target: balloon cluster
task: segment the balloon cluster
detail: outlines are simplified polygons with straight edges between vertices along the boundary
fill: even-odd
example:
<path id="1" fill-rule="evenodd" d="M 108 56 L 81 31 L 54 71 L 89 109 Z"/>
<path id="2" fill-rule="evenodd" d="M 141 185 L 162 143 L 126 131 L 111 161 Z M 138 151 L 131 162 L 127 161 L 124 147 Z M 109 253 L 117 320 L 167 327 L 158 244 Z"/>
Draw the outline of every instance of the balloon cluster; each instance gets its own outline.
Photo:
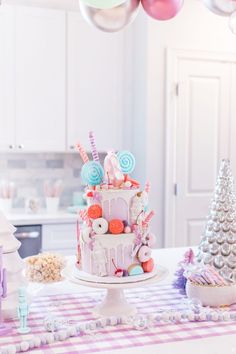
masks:
<path id="1" fill-rule="evenodd" d="M 184 0 L 80 0 L 80 8 L 82 15 L 89 24 L 105 32 L 116 32 L 122 29 L 133 21 L 137 15 L 140 3 L 141 2 L 144 9 L 148 15 L 157 20 L 168 20 L 176 16 L 182 7 Z"/>
<path id="2" fill-rule="evenodd" d="M 79 0 L 81 12 L 86 21 L 94 27 L 106 32 L 116 32 L 124 28 L 134 20 L 137 14 L 141 3 L 146 13 L 155 20 L 164 21 L 174 18 L 179 12 L 183 6 L 184 0 Z M 201 0 L 208 9 L 215 14 L 222 16 L 229 16 L 229 27 L 234 34 L 236 34 L 236 0 Z"/>
<path id="3" fill-rule="evenodd" d="M 221 16 L 225 16 L 229 17 L 229 27 L 233 34 L 236 34 L 236 0 L 203 0 L 204 5 L 213 13 Z"/>

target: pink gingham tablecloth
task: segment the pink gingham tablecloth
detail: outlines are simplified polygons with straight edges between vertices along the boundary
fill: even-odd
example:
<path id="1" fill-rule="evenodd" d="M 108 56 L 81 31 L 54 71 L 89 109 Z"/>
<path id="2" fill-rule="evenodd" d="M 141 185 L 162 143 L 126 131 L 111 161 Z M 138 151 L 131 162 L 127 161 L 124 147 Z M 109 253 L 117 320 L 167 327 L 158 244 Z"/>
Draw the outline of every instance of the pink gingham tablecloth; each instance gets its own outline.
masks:
<path id="1" fill-rule="evenodd" d="M 151 328 L 138 331 L 127 325 L 121 325 L 114 327 L 109 327 L 78 337 L 71 338 L 63 342 L 56 342 L 50 345 L 44 346 L 40 349 L 32 350 L 32 353 L 39 354 L 43 353 L 52 354 L 56 353 L 67 354 L 105 353 L 110 350 L 141 347 L 149 345 L 159 345 L 166 343 L 184 341 L 189 341 L 195 339 L 226 335 L 227 334 L 236 334 L 236 322 L 206 322 L 160 323 Z M 66 294 L 39 297 L 31 306 L 31 311 L 29 319 L 29 325 L 32 330 L 31 334 L 23 336 L 17 334 L 16 329 L 18 325 L 17 321 L 11 323 L 13 327 L 11 335 L 0 338 L 0 347 L 9 344 L 18 343 L 24 339 L 29 339 L 33 334 L 38 335 L 45 332 L 43 325 L 43 319 L 50 314 L 65 318 L 72 324 L 74 324 L 94 319 L 91 313 L 91 309 L 100 302 L 104 294 L 103 290 L 94 290 L 86 293 Z M 161 310 L 181 310 L 186 309 L 186 298 L 170 285 L 158 285 L 144 288 L 139 288 L 126 291 L 127 299 L 137 307 L 139 312 L 145 314 L 152 314 Z M 236 311 L 236 306 L 230 308 L 231 311 Z M 225 311 L 230 309 L 224 308 Z"/>

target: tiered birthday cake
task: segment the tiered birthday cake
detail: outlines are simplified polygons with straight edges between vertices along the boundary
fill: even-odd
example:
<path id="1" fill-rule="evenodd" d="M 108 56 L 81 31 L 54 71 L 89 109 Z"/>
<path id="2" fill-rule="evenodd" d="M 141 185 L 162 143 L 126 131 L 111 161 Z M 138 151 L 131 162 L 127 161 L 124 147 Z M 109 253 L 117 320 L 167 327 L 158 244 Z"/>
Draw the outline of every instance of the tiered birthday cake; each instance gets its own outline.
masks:
<path id="1" fill-rule="evenodd" d="M 83 181 L 86 185 L 85 192 L 88 205 L 86 209 L 80 211 L 80 217 L 83 221 L 83 226 L 78 226 L 78 253 L 77 266 L 83 271 L 90 274 L 102 277 L 111 276 L 122 277 L 154 272 L 154 262 L 151 256 L 151 249 L 155 243 L 155 237 L 149 230 L 149 225 L 154 213 L 153 211 L 148 211 L 148 195 L 150 187 L 148 182 L 145 186 L 144 191 L 140 191 L 140 184 L 128 175 L 133 172 L 135 165 L 135 159 L 131 152 L 125 151 L 117 153 L 110 151 L 105 158 L 104 162 L 104 166 L 101 165 L 95 144 L 93 132 L 89 135 L 91 144 L 93 160 L 91 162 L 82 146 L 78 143 L 78 149 L 83 160 L 84 164 L 82 168 L 81 176 Z"/>

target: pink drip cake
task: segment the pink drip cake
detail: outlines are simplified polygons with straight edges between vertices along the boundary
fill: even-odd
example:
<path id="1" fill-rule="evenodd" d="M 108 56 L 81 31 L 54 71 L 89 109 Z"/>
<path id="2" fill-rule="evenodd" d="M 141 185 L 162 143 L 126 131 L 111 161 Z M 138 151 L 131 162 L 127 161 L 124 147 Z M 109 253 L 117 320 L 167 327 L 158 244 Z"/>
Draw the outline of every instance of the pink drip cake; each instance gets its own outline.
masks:
<path id="1" fill-rule="evenodd" d="M 152 272 L 154 268 L 154 262 L 151 256 L 151 253 L 156 241 L 155 237 L 150 231 L 149 225 L 154 213 L 153 211 L 148 211 L 148 196 L 150 188 L 149 183 L 146 183 L 144 190 L 141 192 L 140 184 L 128 175 L 133 172 L 135 165 L 135 159 L 132 153 L 128 151 L 124 151 L 117 153 L 111 151 L 106 155 L 103 166 L 100 162 L 96 148 L 93 133 L 90 131 L 90 138 L 93 161 L 89 160 L 87 155 L 80 143 L 77 146 L 84 163 L 81 174 L 82 180 L 86 185 L 85 190 L 85 194 L 87 202 L 87 207 L 79 212 L 80 216 L 80 220 L 77 237 L 78 242 L 77 265 L 79 269 L 89 274 L 102 277 L 111 276 L 121 277 L 126 276 L 139 275 Z"/>

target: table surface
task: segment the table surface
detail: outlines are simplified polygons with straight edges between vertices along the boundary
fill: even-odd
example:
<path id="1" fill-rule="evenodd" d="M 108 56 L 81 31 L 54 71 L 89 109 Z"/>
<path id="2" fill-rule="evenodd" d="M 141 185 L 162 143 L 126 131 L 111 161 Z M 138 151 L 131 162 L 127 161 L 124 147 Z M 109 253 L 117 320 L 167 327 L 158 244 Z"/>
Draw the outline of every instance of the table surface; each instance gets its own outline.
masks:
<path id="1" fill-rule="evenodd" d="M 235 335 L 222 335 L 218 337 L 216 336 L 209 338 L 205 338 L 182 341 L 170 343 L 165 343 L 157 345 L 145 346 L 126 349 L 117 349 L 110 351 L 106 350 L 105 354 L 137 354 L 142 353 L 146 350 L 150 354 L 190 354 L 200 354 L 222 354 L 223 350 L 232 354 L 236 354 L 236 344 Z M 173 281 L 173 276 L 177 267 L 177 263 L 181 260 L 186 249 L 184 248 L 175 248 L 171 249 L 161 249 L 153 251 L 153 255 L 157 263 L 169 269 L 169 275 L 159 284 L 169 284 Z M 66 293 L 71 293 L 71 294 L 80 292 L 80 294 L 84 292 L 85 297 L 89 290 L 96 290 L 93 288 L 89 288 L 81 285 L 77 285 L 65 280 L 65 281 L 58 283 L 47 285 L 40 291 L 40 295 L 53 295 L 64 294 L 66 288 Z M 236 332 L 236 323 L 235 325 L 235 334 Z"/>
<path id="2" fill-rule="evenodd" d="M 196 354 L 222 354 L 222 350 L 227 351 L 232 354 L 236 354 L 236 344 L 235 335 L 227 335 L 218 337 L 208 338 L 178 342 L 163 344 L 157 346 L 153 345 L 154 346 L 137 347 L 128 349 L 114 350 L 111 352 L 106 351 L 106 354 L 133 354 L 133 353 L 137 354 L 142 353 L 147 349 L 149 354 L 174 354 Z M 169 269 L 169 274 L 160 284 L 170 284 L 177 267 L 177 263 L 181 260 L 186 249 L 184 248 L 170 248 L 168 249 L 162 249 L 154 250 L 153 255 L 157 263 Z M 67 291 L 74 292 L 82 291 L 86 293 L 89 289 L 94 290 L 94 289 L 73 284 L 65 280 L 63 283 L 59 283 L 46 286 L 42 291 L 43 295 L 63 293 L 63 289 L 67 288 Z M 235 325 L 235 334 L 236 332 L 236 323 Z"/>

